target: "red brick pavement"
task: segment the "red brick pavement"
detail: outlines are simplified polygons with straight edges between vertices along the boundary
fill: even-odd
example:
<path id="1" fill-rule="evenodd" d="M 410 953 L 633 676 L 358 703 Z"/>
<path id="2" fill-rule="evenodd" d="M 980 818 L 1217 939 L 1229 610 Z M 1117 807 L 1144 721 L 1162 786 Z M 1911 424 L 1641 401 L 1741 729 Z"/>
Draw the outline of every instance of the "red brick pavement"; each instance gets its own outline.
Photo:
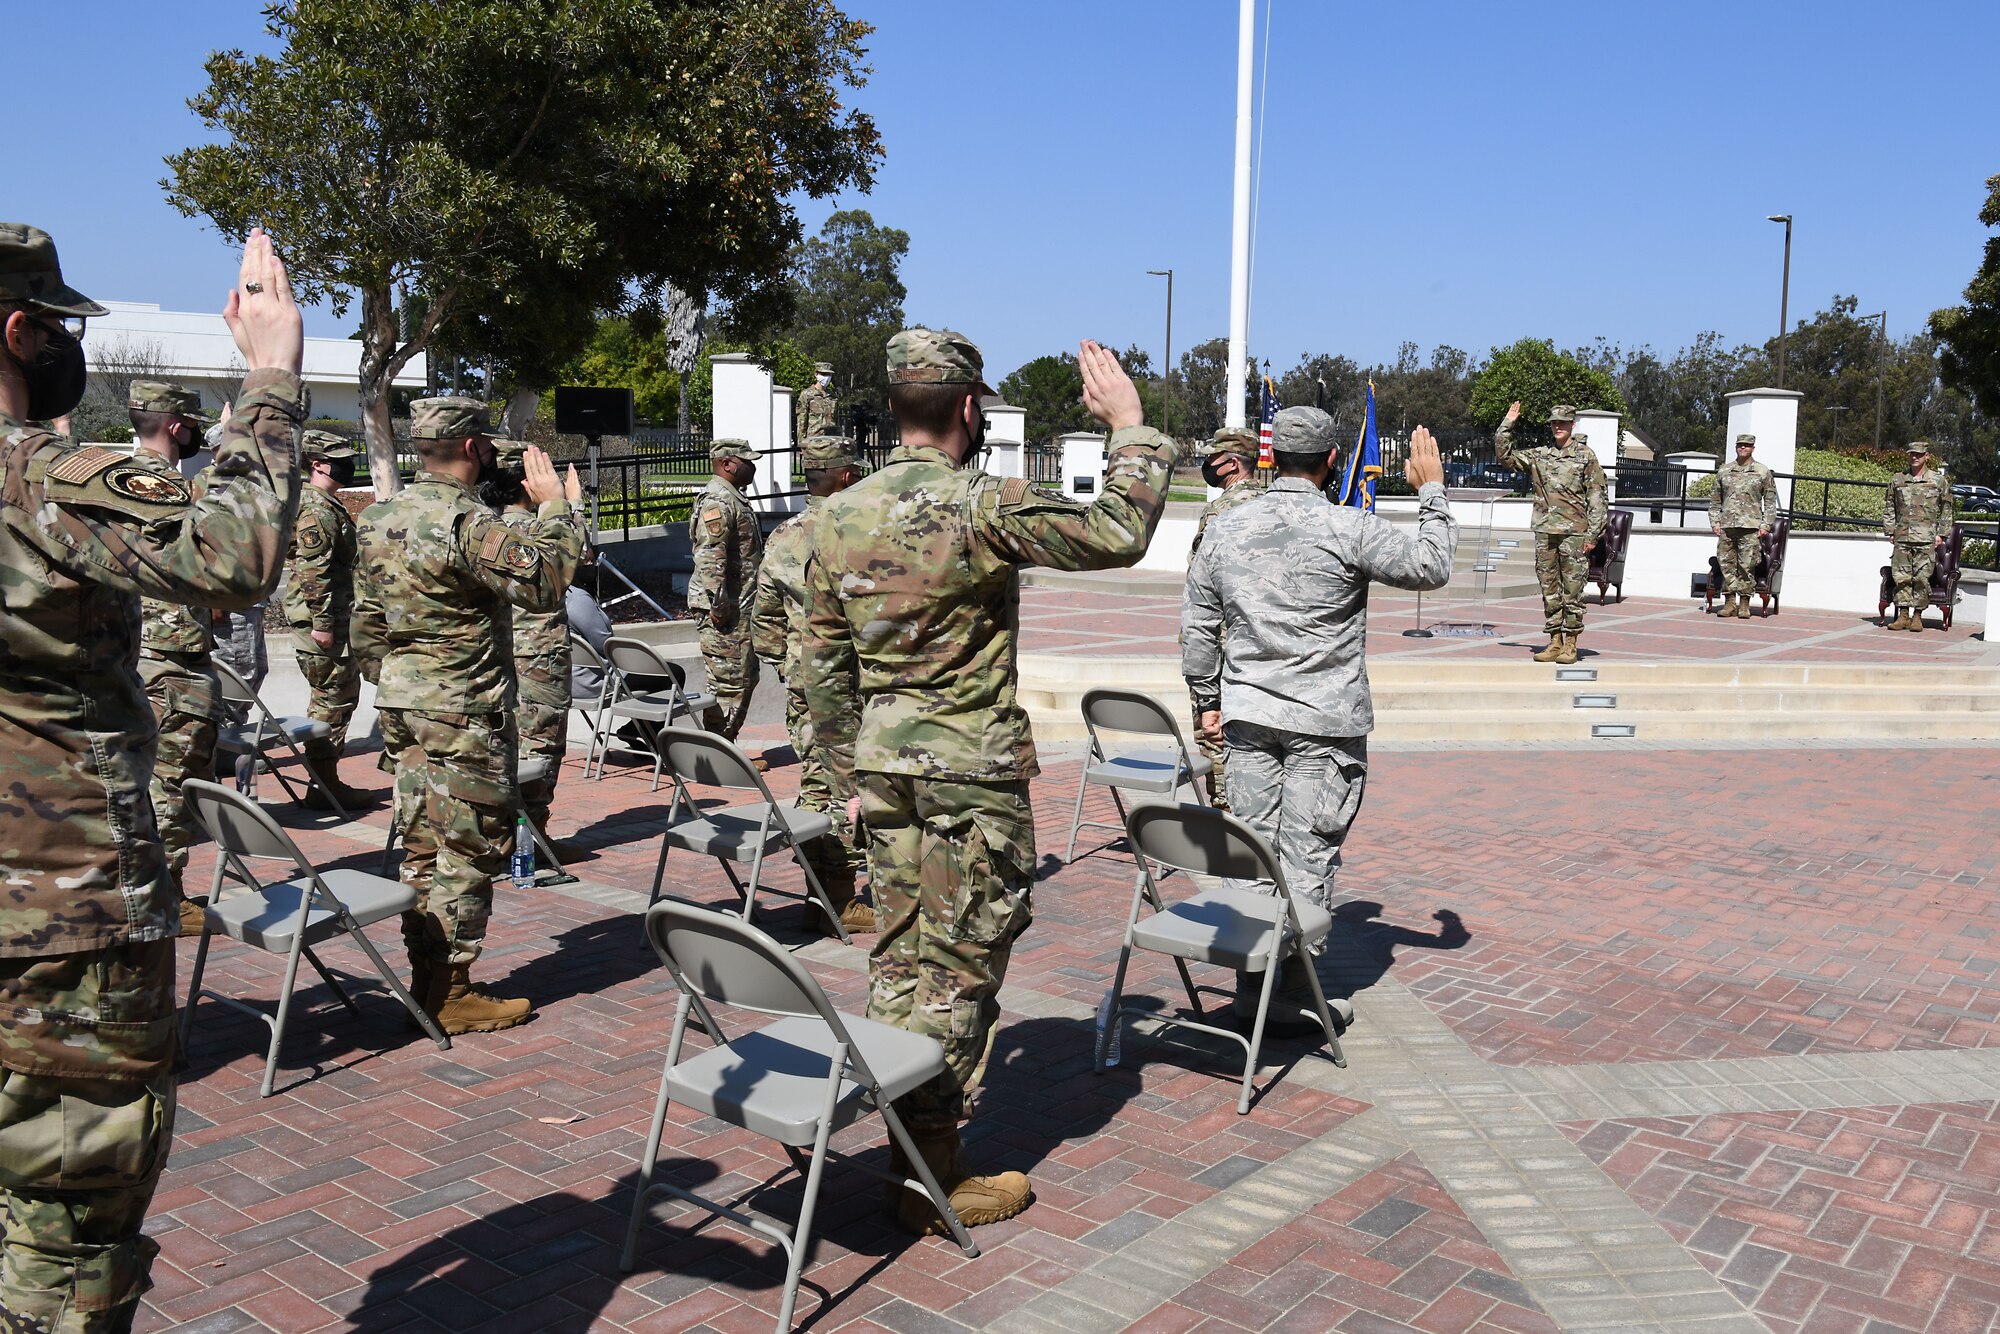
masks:
<path id="1" fill-rule="evenodd" d="M 1343 912 L 1330 971 L 1357 992 L 1391 966 L 1484 1054 L 1511 1063 L 1984 1044 L 1994 1030 L 1992 913 L 1981 885 L 1994 855 L 1963 802 L 1992 776 L 1977 751 L 1380 754 L 1342 884 L 1343 895 L 1389 905 L 1381 919 Z M 669 991 L 629 915 L 557 893 L 503 891 L 482 973 L 536 999 L 543 1014 L 522 1030 L 462 1039 L 446 1054 L 402 1031 L 382 998 L 364 999 L 365 1025 L 332 1007 L 316 982 L 295 1014 L 278 1097 L 255 1098 L 265 1031 L 255 1020 L 204 1002 L 182 1088 L 182 1128 L 151 1225 L 165 1248 L 143 1328 L 575 1329 L 755 1328 L 775 1306 L 781 1269 L 771 1250 L 716 1224 L 691 1233 L 681 1217 L 646 1233 L 639 1273 L 621 1282 L 614 1246 L 657 1075 Z M 823 1329 L 909 1326 L 926 1309 L 977 1327 L 1241 1174 L 1336 1126 L 1363 1105 L 1280 1079 L 1248 1118 L 1235 1117 L 1228 1064 L 1168 1043 L 1128 1039 L 1124 1065 L 1104 1078 L 1090 1073 L 1088 1021 L 1011 1017 L 1001 1030 L 977 1133 L 981 1158 L 1033 1172 L 1041 1200 L 1023 1219 L 981 1233 L 987 1254 L 971 1268 L 945 1242 L 910 1243 L 878 1220 L 873 1189 L 833 1179 L 803 1309 L 833 1296 Z M 1113 846 L 1060 865 L 1075 765 L 1056 764 L 1035 786 L 1044 852 L 1037 925 L 1020 945 L 1008 983 L 1093 1005 L 1108 981 L 1131 891 L 1131 862 Z M 628 771 L 585 784 L 571 764 L 558 800 L 557 829 L 599 849 L 574 869 L 591 880 L 644 891 L 665 799 Z M 664 1150 L 682 1182 L 744 1192 L 778 1176 L 776 1147 L 676 1114 Z M 217 949 L 210 977 L 222 989 L 268 1001 L 277 975 L 267 958 Z M 308 855 L 372 869 L 379 844 L 301 827 Z M 669 864 L 681 893 L 720 905 L 732 898 L 715 865 L 684 857 Z M 1131 990 L 1170 1003 L 1172 971 L 1141 960 Z M 861 973 L 815 965 L 839 1004 L 861 1005 Z M 1459 911 L 1470 938 L 1451 949 L 1428 914 Z M 800 909 L 774 901 L 766 923 L 797 941 Z M 345 761 L 349 783 L 383 785 L 366 756 Z M 1321 1285 L 1283 1311 L 1340 1296 Z M 198 850 L 190 883 L 204 884 L 210 854 Z M 780 765 L 772 786 L 789 792 L 797 769 Z M 773 1212 L 787 1214 L 796 1194 L 778 1186 Z M 392 926 L 376 937 L 400 964 Z"/>
<path id="2" fill-rule="evenodd" d="M 1436 1334 L 1552 1334 L 1557 1328 L 1510 1273 L 1504 1262 L 1433 1177 L 1410 1154 L 1358 1180 L 1305 1215 L 1281 1227 L 1135 1325 L 1135 1332 L 1264 1330 L 1314 1334 L 1336 1330 L 1367 1334 L 1413 1330 Z"/>
<path id="3" fill-rule="evenodd" d="M 1982 1334 L 2000 1327 L 2000 1103 L 1622 1120 L 1563 1129 L 1777 1334 L 1916 1334 Z"/>

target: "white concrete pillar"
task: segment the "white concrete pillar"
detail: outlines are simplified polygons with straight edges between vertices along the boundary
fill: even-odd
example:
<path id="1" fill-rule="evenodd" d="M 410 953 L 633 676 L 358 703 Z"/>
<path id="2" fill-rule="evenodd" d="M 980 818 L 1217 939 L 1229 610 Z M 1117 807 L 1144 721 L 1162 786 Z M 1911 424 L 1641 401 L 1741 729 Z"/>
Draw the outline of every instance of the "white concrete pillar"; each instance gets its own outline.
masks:
<path id="1" fill-rule="evenodd" d="M 1061 462 L 1061 491 L 1067 498 L 1093 504 L 1101 493 L 1106 469 L 1106 436 L 1098 433 L 1078 432 L 1061 435 L 1056 442 Z"/>
<path id="2" fill-rule="evenodd" d="M 758 456 L 758 475 L 749 492 L 753 505 L 762 510 L 771 508 L 768 498 L 772 461 L 768 456 L 773 444 L 773 381 L 768 363 L 750 353 L 713 354 L 712 429 L 713 439 L 736 438 L 746 440 Z"/>
<path id="3" fill-rule="evenodd" d="M 804 508 L 803 495 L 781 497 L 778 493 L 800 489 L 804 483 L 794 477 L 797 465 L 796 449 L 801 442 L 794 440 L 794 417 L 795 391 L 786 386 L 774 385 L 771 395 L 771 451 L 760 463 L 759 473 L 753 486 L 753 502 L 762 513 L 792 513 Z"/>
<path id="4" fill-rule="evenodd" d="M 1621 434 L 1619 414 L 1607 410 L 1578 409 L 1573 427 L 1574 437 L 1587 443 L 1600 465 L 1606 472 L 1610 495 L 1615 498 L 1617 494 L 1615 470 L 1617 465 Z"/>
<path id="5" fill-rule="evenodd" d="M 1007 404 L 996 397 L 982 402 L 982 410 L 987 418 L 986 440 L 989 450 L 984 470 L 993 475 L 1005 478 L 1024 478 L 1026 474 L 1025 441 L 1025 409 Z"/>
<path id="6" fill-rule="evenodd" d="M 1761 387 L 1727 394 L 1727 424 L 1722 444 L 1722 458 L 1734 459 L 1733 442 L 1738 434 L 1747 432 L 1756 435 L 1755 458 L 1777 474 L 1796 473 L 1797 425 L 1801 392 Z M 1777 483 L 1781 509 L 1792 505 L 1792 481 L 1782 476 Z"/>

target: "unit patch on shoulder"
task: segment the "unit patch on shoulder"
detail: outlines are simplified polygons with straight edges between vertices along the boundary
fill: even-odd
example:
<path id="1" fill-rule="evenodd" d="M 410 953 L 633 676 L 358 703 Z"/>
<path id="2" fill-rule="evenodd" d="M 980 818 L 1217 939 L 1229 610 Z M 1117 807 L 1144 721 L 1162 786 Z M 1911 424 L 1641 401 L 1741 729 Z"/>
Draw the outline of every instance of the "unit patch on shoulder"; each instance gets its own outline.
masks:
<path id="1" fill-rule="evenodd" d="M 105 470 L 119 463 L 129 463 L 129 456 L 121 452 L 97 446 L 87 446 L 65 452 L 50 464 L 45 474 L 47 479 L 71 485 L 81 485 Z"/>
<path id="2" fill-rule="evenodd" d="M 328 543 L 325 533 L 317 523 L 309 526 L 302 526 L 296 529 L 296 539 L 299 550 L 304 553 L 316 553 Z"/>
<path id="3" fill-rule="evenodd" d="M 192 498 L 188 486 L 179 478 L 128 464 L 110 471 L 105 479 L 105 485 L 116 494 L 151 505 L 187 505 Z M 49 476 L 54 476 L 57 469 L 51 468 Z"/>
<path id="4" fill-rule="evenodd" d="M 516 576 L 531 576 L 539 567 L 540 555 L 535 546 L 519 537 L 503 526 L 497 524 L 487 531 L 480 545 L 479 560 L 491 567 Z"/>

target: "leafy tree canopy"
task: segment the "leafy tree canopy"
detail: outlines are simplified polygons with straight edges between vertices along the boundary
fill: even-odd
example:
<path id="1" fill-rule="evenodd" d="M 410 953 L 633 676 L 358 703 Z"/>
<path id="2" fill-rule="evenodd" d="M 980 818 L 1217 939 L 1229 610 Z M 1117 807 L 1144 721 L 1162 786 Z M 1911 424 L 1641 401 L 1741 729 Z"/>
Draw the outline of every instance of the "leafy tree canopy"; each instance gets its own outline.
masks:
<path id="1" fill-rule="evenodd" d="M 1577 408 L 1625 412 L 1625 402 L 1609 374 L 1557 349 L 1547 340 L 1524 338 L 1505 348 L 1496 348 L 1484 368 L 1472 380 L 1469 408 L 1472 421 L 1488 429 L 1497 427 L 1513 401 L 1521 402 L 1524 422 L 1541 422 L 1555 404 L 1569 404 Z"/>
<path id="2" fill-rule="evenodd" d="M 844 406 L 852 404 L 878 414 L 886 409 L 886 347 L 888 338 L 903 327 L 906 291 L 898 270 L 909 249 L 908 233 L 876 224 L 868 211 L 852 210 L 831 214 L 819 233 L 793 250 L 790 268 L 794 310 L 786 335 L 812 359 L 833 365 L 833 388 Z"/>
<path id="3" fill-rule="evenodd" d="M 1939 343 L 1940 370 L 1945 384 L 1969 397 L 1988 418 L 2000 418 L 2000 234 L 1985 240 L 1982 263 L 1964 291 L 1965 305 L 1938 310 L 1930 317 L 1929 330 Z M 1988 195 L 1979 215 L 1983 225 L 2000 230 L 2000 174 L 1987 178 Z"/>
<path id="4" fill-rule="evenodd" d="M 459 342 L 502 356 L 524 377 L 549 376 L 590 342 L 596 313 L 656 305 L 665 284 L 711 295 L 746 311 L 784 307 L 786 262 L 801 233 L 791 200 L 870 184 L 881 141 L 870 118 L 842 106 L 841 92 L 864 81 L 862 40 L 870 30 L 822 0 L 574 0 L 561 4 L 495 4 L 485 0 L 279 0 L 264 11 L 278 56 L 219 51 L 207 61 L 208 86 L 189 103 L 218 139 L 168 157 L 167 196 L 186 215 L 203 214 L 232 239 L 260 223 L 281 247 L 304 299 L 330 301 L 337 314 L 358 296 L 362 320 L 361 395 L 378 490 L 394 489 L 387 383 L 450 320 L 470 321 Z M 405 333 L 395 311 L 404 291 L 428 298 L 424 320 Z"/>

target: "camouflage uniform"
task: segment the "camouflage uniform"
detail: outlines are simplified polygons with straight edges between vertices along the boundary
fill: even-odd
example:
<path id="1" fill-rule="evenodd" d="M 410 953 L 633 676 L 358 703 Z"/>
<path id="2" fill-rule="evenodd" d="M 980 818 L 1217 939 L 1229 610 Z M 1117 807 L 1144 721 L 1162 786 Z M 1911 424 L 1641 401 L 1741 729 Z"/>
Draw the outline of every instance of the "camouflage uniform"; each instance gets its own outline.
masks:
<path id="1" fill-rule="evenodd" d="M 786 520 L 769 536 L 759 570 L 750 622 L 751 641 L 758 656 L 775 667 L 786 687 L 786 728 L 801 764 L 798 803 L 801 808 L 827 813 L 833 823 L 832 832 L 803 849 L 836 910 L 852 900 L 862 860 L 857 851 L 854 828 L 847 814 L 847 799 L 853 795 L 851 776 L 837 776 L 814 740 L 812 717 L 806 705 L 800 666 L 806 611 L 806 566 L 811 549 L 813 528 L 824 512 L 824 497 L 808 495 L 805 511 Z M 801 449 L 802 466 L 813 470 L 857 465 L 849 442 L 838 437 L 814 436 Z"/>
<path id="2" fill-rule="evenodd" d="M 1189 563 L 1191 568 L 1213 518 L 1263 496 L 1265 490 L 1256 477 L 1258 442 L 1256 434 L 1240 428 L 1222 428 L 1210 441 L 1205 453 L 1205 463 L 1212 466 L 1223 455 L 1235 455 L 1244 462 L 1248 470 L 1206 503 L 1198 519 L 1197 531 L 1190 548 Z M 1218 809 L 1229 811 L 1226 784 L 1226 745 L 1211 739 L 1201 727 L 1201 709 L 1190 694 L 1194 738 L 1199 751 L 1214 766 L 1206 781 L 1209 801 Z"/>
<path id="3" fill-rule="evenodd" d="M 1589 448 L 1573 438 L 1566 446 L 1515 447 L 1511 427 L 1504 423 L 1495 434 L 1496 458 L 1501 465 L 1525 472 L 1535 493 L 1533 524 L 1536 574 L 1543 594 L 1546 630 L 1551 636 L 1579 634 L 1583 623 L 1582 598 L 1588 570 L 1588 552 L 1604 533 L 1608 517 L 1608 488 L 1602 468 Z M 1560 404 L 1550 412 L 1549 422 L 1574 422 L 1575 409 Z"/>
<path id="4" fill-rule="evenodd" d="M 757 517 L 741 491 L 720 476 L 712 477 L 693 508 L 688 526 L 695 561 L 686 596 L 690 613 L 698 618 L 698 639 L 720 720 L 711 717 L 712 728 L 733 741 L 740 730 L 758 677 L 758 666 L 750 638 L 749 614 L 764 544 Z M 756 455 L 743 440 L 718 440 L 711 446 L 711 461 L 733 458 L 755 461 Z M 711 612 L 722 611 L 724 624 L 717 626 Z"/>
<path id="5" fill-rule="evenodd" d="M 1173 443 L 1146 426 L 1113 432 L 1105 491 L 1094 505 L 1084 507 L 1020 481 L 960 468 L 939 448 L 904 445 L 876 473 L 824 503 L 812 529 L 801 672 L 805 703 L 833 774 L 859 787 L 880 936 L 872 952 L 869 1017 L 937 1038 L 945 1049 L 947 1072 L 898 1103 L 915 1134 L 955 1131 L 987 1059 L 1011 945 L 1031 921 L 1036 852 L 1027 780 L 1039 771 L 1026 712 L 1015 698 L 1020 566 L 1081 570 L 1131 565 L 1141 557 L 1162 512 L 1173 461 Z M 889 381 L 981 384 L 978 348 L 948 330 L 901 332 L 889 341 Z"/>
<path id="6" fill-rule="evenodd" d="M 795 411 L 795 426 L 794 441 L 800 446 L 813 437 L 831 435 L 836 432 L 837 402 L 831 391 L 818 377 L 831 376 L 832 365 L 822 362 L 815 365 L 816 380 L 798 396 Z"/>
<path id="7" fill-rule="evenodd" d="M 176 899 L 184 896 L 183 878 L 191 847 L 198 837 L 198 826 L 181 793 L 181 785 L 190 778 L 208 780 L 214 777 L 218 726 L 226 717 L 211 656 L 210 612 L 170 600 L 148 597 L 141 600 L 142 626 L 138 669 L 159 730 L 149 790 Z M 198 420 L 199 394 L 170 383 L 139 381 L 132 384 L 127 406 L 140 411 L 171 412 Z M 139 444 L 133 449 L 132 464 L 185 487 L 179 468 L 156 451 Z M 208 476 L 204 473 L 188 491 L 195 499 L 205 493 Z"/>
<path id="8" fill-rule="evenodd" d="M 521 758 L 539 757 L 548 760 L 548 776 L 521 789 L 522 806 L 531 822 L 545 833 L 568 741 L 570 629 L 561 600 L 549 611 L 510 606 L 512 655 L 517 688 L 515 715 Z M 510 508 L 501 515 L 502 522 L 532 538 L 539 522 L 535 512 L 525 508 Z"/>
<path id="9" fill-rule="evenodd" d="M 298 668 L 311 690 L 308 716 L 330 725 L 329 737 L 305 741 L 303 748 L 308 760 L 337 761 L 344 751 L 348 728 L 359 698 L 359 673 L 348 634 L 354 599 L 354 569 L 357 552 L 356 524 L 339 498 L 311 485 L 303 488 L 280 606 L 290 631 Z M 352 459 L 357 453 L 347 440 L 330 432 L 307 431 L 303 450 L 308 461 Z M 324 649 L 313 637 L 314 631 L 333 635 L 332 647 Z"/>
<path id="10" fill-rule="evenodd" d="M 122 451 L 82 446 L 0 415 L 0 643 L 0 790 L 0 875 L 7 883 L 0 940 L 0 1306 L 17 1328 L 89 1331 L 128 1328 L 158 1246 L 139 1231 L 167 1150 L 174 1103 L 176 916 L 147 793 L 155 721 L 136 670 L 141 597 L 245 606 L 276 583 L 297 487 L 293 454 L 305 389 L 291 373 L 259 369 L 247 375 L 206 495 L 195 500 L 184 482 L 135 465 Z M 26 304 L 34 315 L 105 313 L 62 284 L 52 242 L 39 230 L 0 224 L 0 300 Z"/>
<path id="11" fill-rule="evenodd" d="M 515 809 L 514 671 L 507 640 L 509 606 L 539 611 L 559 609 L 581 554 L 584 532 L 566 500 L 544 504 L 526 532 L 509 527 L 458 479 L 427 471 L 403 491 L 365 509 L 356 528 L 359 554 L 352 633 L 356 655 L 375 681 L 384 741 L 382 767 L 396 772 L 396 810 L 406 847 L 400 878 L 419 892 L 418 908 L 404 923 L 413 963 L 464 969 L 479 956 L 491 908 L 494 879 L 506 871 Z M 449 396 L 418 401 L 412 408 L 412 437 L 437 440 L 490 434 L 483 403 Z"/>
<path id="12" fill-rule="evenodd" d="M 1457 536 L 1442 484 L 1428 483 L 1419 491 L 1419 523 L 1414 535 L 1376 514 L 1331 504 L 1306 478 L 1279 476 L 1259 504 L 1237 509 L 1214 524 L 1190 570 L 1184 593 L 1182 669 L 1197 709 L 1222 711 L 1230 756 L 1228 796 L 1234 813 L 1265 836 L 1280 855 L 1288 886 L 1301 897 L 1329 908 L 1344 839 L 1363 801 L 1367 766 L 1366 737 L 1374 722 L 1364 658 L 1369 582 L 1405 589 L 1440 589 L 1450 577 Z M 1273 423 L 1274 449 L 1282 454 L 1330 451 L 1336 443 L 1332 419 L 1316 408 L 1281 409 Z"/>
<path id="13" fill-rule="evenodd" d="M 1777 492 L 1773 470 L 1753 459 L 1740 463 L 1732 461 L 1718 468 L 1707 514 L 1712 528 L 1719 529 L 1717 558 L 1722 572 L 1722 592 L 1727 596 L 1747 598 L 1755 592 L 1755 570 L 1761 558 L 1759 533 L 1770 529 L 1777 516 Z M 1755 444 L 1755 436 L 1746 433 L 1736 436 L 1735 445 Z"/>
<path id="14" fill-rule="evenodd" d="M 1920 625 L 1919 614 L 1928 606 L 1930 581 L 1934 569 L 1938 541 L 1950 532 L 1954 517 L 1954 500 L 1945 474 L 1933 464 L 1920 477 L 1907 470 L 1890 481 L 1884 497 L 1883 527 L 1892 544 L 1891 574 L 1894 585 L 1894 606 L 1908 610 L 1910 620 Z M 1907 448 L 1912 457 L 1930 452 L 1925 442 L 1914 442 Z"/>

